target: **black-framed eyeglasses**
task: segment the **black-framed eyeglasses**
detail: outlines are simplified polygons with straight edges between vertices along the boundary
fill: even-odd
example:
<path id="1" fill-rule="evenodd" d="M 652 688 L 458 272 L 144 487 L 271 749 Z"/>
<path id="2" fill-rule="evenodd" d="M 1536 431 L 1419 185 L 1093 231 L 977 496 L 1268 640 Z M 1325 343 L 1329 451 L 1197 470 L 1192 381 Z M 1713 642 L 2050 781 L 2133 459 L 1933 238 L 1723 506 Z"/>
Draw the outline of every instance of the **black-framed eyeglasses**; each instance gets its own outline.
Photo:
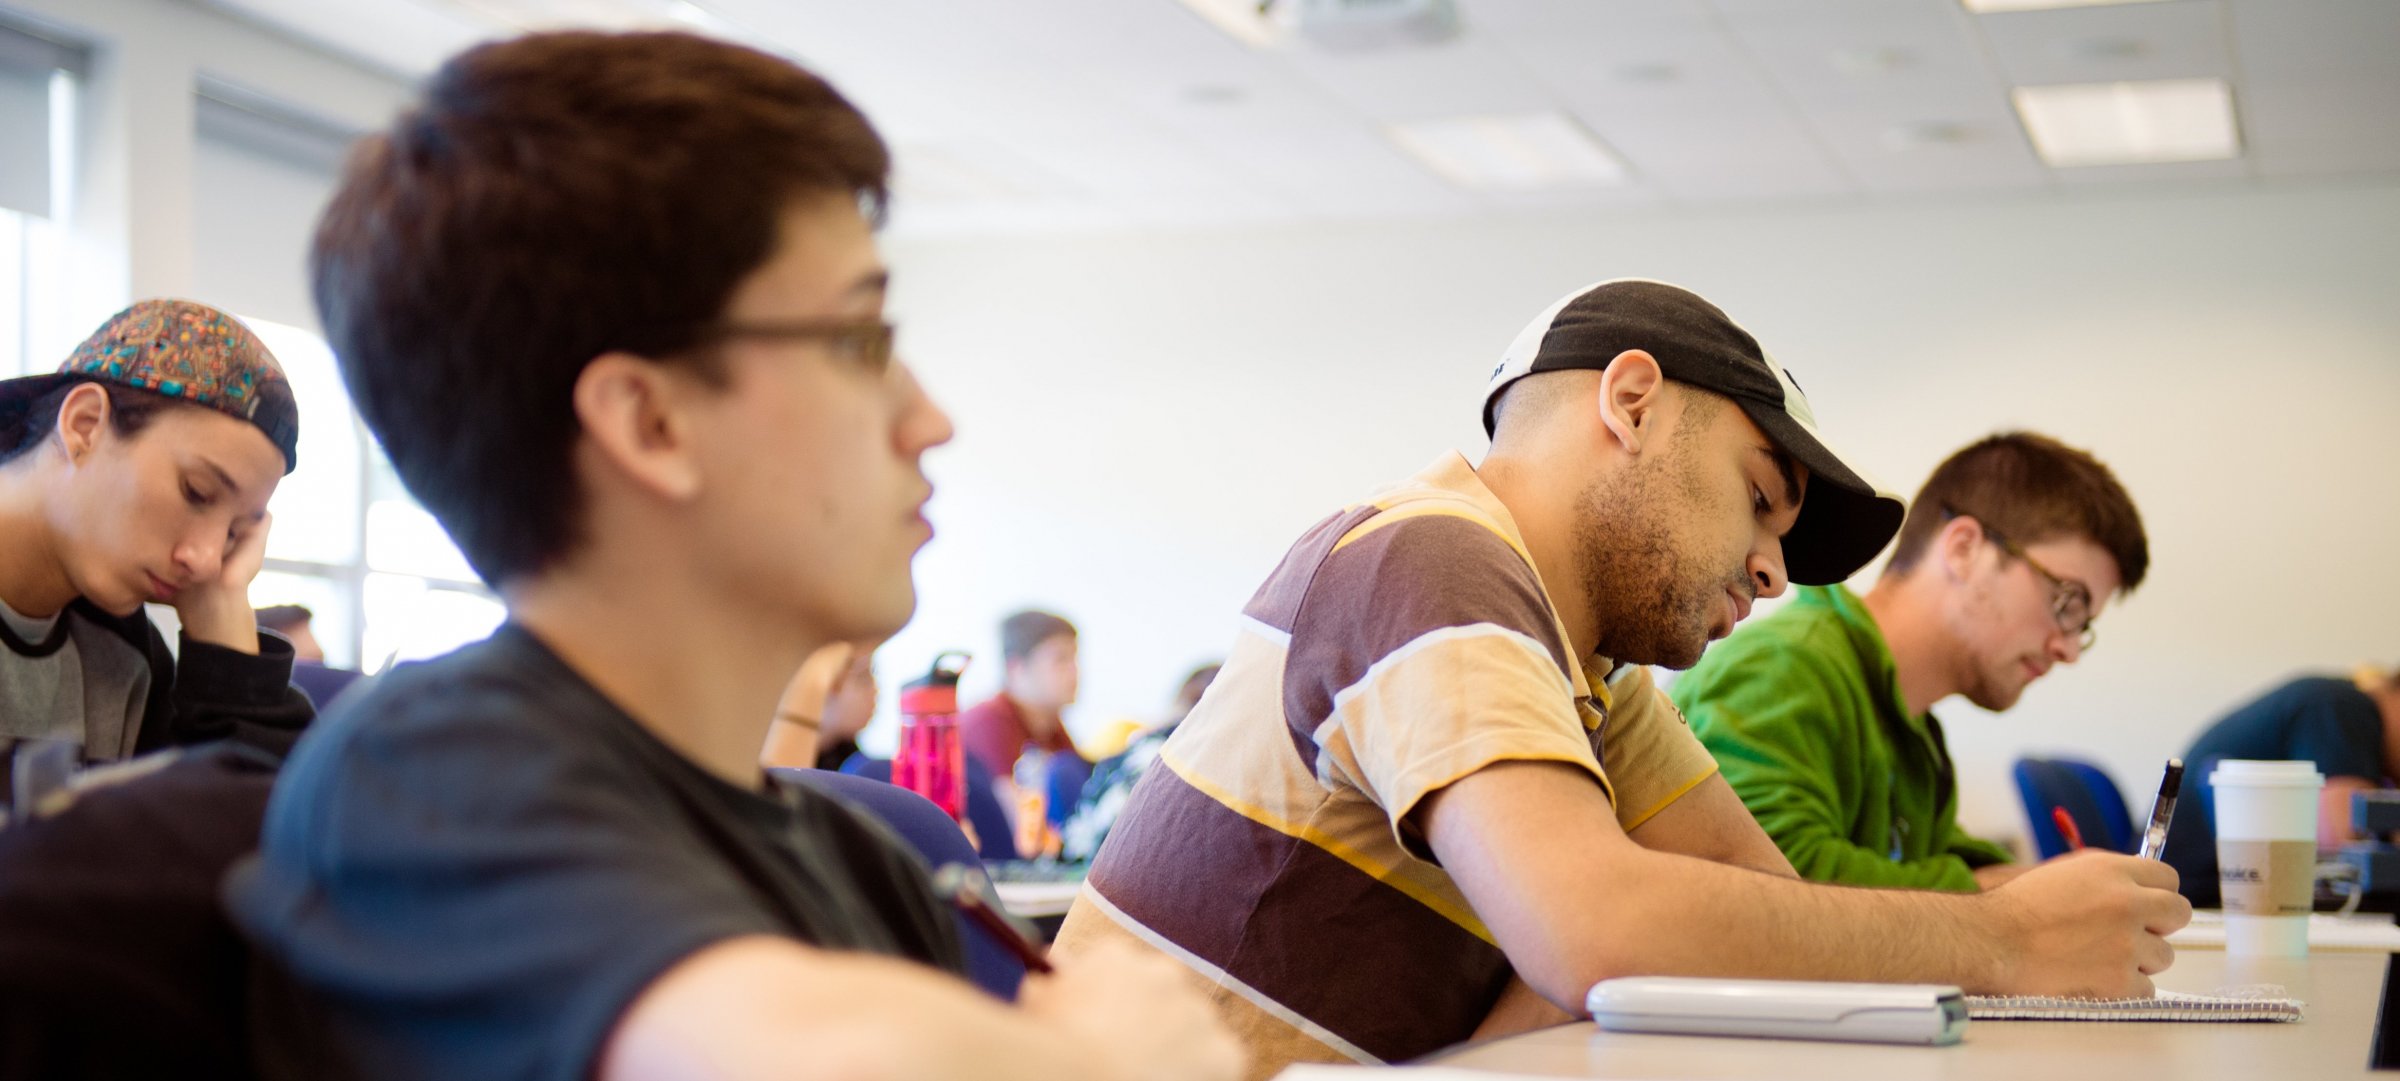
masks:
<path id="1" fill-rule="evenodd" d="M 2022 562 L 2048 583 L 2051 591 L 2050 606 L 2055 623 L 2061 631 L 2077 640 L 2080 651 L 2089 651 L 2097 641 L 2091 591 L 2082 583 L 2059 576 L 2041 564 L 2024 549 L 1977 516 L 1976 522 L 1985 536 L 2007 555 Z M 1943 512 L 1946 518 L 1960 517 L 1961 512 L 1945 506 Z"/>
<path id="2" fill-rule="evenodd" d="M 881 374 L 893 359 L 896 326 L 888 321 L 877 319 L 845 319 L 841 320 L 805 320 L 778 322 L 724 322 L 707 325 L 700 330 L 696 344 L 705 346 L 741 339 L 823 342 L 837 356 L 853 362 L 870 373 Z"/>

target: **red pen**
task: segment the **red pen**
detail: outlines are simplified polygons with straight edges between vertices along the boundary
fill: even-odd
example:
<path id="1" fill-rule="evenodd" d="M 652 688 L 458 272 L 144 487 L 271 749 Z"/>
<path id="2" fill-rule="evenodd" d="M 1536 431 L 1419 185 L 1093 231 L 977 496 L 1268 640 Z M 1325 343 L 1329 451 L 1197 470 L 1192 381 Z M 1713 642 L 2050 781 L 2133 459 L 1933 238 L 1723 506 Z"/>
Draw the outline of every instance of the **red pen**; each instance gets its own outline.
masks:
<path id="1" fill-rule="evenodd" d="M 933 876 L 933 887 L 936 893 L 996 939 L 1023 963 L 1030 973 L 1045 974 L 1053 971 L 1040 948 L 1034 945 L 1026 932 L 1019 927 L 1013 918 L 997 910 L 986 902 L 972 872 L 962 863 L 945 864 Z"/>
<path id="2" fill-rule="evenodd" d="M 2053 806 L 2052 817 L 2064 838 L 2070 851 L 2080 851 L 2085 847 L 2074 819 L 2063 806 Z"/>

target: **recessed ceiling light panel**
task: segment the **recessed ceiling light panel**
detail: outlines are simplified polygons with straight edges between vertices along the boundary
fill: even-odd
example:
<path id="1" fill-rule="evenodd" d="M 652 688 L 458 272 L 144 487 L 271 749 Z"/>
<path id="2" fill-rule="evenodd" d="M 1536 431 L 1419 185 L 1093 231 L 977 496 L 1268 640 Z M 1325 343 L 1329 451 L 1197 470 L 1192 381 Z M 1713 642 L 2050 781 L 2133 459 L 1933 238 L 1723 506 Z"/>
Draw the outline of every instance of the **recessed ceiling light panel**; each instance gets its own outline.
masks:
<path id="1" fill-rule="evenodd" d="M 2037 152 L 2048 165 L 2061 167 L 2217 160 L 2238 157 L 2240 149 L 2229 84 L 2221 78 L 2017 87 L 2012 92 L 2013 100 Z"/>
<path id="2" fill-rule="evenodd" d="M 1579 124 L 1557 112 L 1453 118 L 1390 125 L 1386 132 L 1395 144 L 1432 170 L 1461 187 L 1487 191 L 1518 191 L 1623 185 L 1629 178 L 1627 166 Z"/>

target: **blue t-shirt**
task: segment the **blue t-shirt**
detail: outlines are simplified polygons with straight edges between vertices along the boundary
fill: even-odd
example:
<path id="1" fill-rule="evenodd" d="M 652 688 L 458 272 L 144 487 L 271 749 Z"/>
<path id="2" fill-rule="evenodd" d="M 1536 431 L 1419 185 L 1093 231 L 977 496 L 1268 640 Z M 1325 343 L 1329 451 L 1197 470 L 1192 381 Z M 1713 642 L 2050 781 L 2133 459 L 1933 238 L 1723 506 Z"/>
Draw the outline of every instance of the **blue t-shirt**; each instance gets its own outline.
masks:
<path id="1" fill-rule="evenodd" d="M 916 856 L 883 826 L 804 786 L 743 790 L 708 773 L 658 740 L 514 623 L 482 642 L 430 663 L 402 667 L 344 701 L 298 746 L 272 796 L 258 857 L 236 869 L 225 888 L 230 911 L 264 963 L 251 1009 L 268 1078 L 416 1078 L 584 1081 L 621 1014 L 666 969 L 707 945 L 757 933 L 962 969 L 956 925 L 935 898 Z"/>
<path id="2" fill-rule="evenodd" d="M 2310 760 L 2327 778 L 2345 776 L 2381 780 L 2384 776 L 2384 733 L 2380 710 L 2375 701 L 2345 678 L 2305 677 L 2288 682 L 2238 709 L 2205 730 L 2186 753 L 2182 790 L 2162 858 L 2179 871 L 2181 892 L 2197 906 L 2214 907 L 2220 903 L 2214 827 L 2214 795 L 2206 777 L 2223 759 Z"/>

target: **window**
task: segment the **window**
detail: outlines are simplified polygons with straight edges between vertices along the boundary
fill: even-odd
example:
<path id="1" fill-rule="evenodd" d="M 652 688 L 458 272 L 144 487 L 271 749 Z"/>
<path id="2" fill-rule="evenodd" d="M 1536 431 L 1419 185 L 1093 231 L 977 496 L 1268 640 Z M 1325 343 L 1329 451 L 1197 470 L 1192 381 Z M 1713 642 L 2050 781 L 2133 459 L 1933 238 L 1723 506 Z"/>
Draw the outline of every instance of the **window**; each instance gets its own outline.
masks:
<path id="1" fill-rule="evenodd" d="M 65 222 L 74 185 L 72 171 L 77 85 L 85 63 L 82 50 L 27 33 L 0 22 L 0 378 L 54 368 L 85 330 L 65 324 L 74 306 L 65 302 L 66 275 L 42 271 L 68 264 Z"/>
<path id="2" fill-rule="evenodd" d="M 391 467 L 355 415 L 328 344 L 306 329 L 245 316 L 290 376 L 302 417 L 299 467 L 282 481 L 269 508 L 273 516 L 265 567 L 251 589 L 252 605 L 302 604 L 314 612 L 313 629 L 333 665 L 378 672 L 393 662 L 431 657 L 488 635 L 504 617 L 503 606 L 478 579 L 439 524 L 407 495 Z"/>

